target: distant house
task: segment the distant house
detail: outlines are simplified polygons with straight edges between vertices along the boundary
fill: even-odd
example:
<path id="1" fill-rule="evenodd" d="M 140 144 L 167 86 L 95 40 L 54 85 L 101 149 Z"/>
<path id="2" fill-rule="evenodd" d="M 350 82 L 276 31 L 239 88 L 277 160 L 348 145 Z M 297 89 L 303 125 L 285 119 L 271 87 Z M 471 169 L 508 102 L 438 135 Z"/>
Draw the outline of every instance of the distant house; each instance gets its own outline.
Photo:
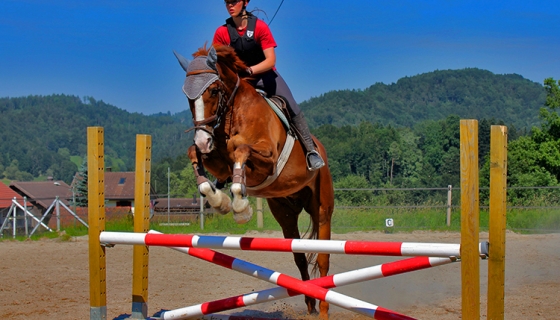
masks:
<path id="1" fill-rule="evenodd" d="M 48 211 L 52 214 L 47 215 L 43 221 L 45 224 L 50 225 L 51 229 L 56 224 L 50 219 L 55 209 L 55 200 L 57 199 L 63 204 L 68 207 L 70 206 L 69 199 L 72 199 L 72 192 L 69 185 L 62 181 L 58 181 L 48 180 L 49 181 L 33 182 L 28 182 L 12 181 L 10 188 L 22 197 L 26 197 L 28 202 L 31 203 L 33 207 L 29 210 L 32 215 L 39 219 Z"/>
<path id="2" fill-rule="evenodd" d="M 23 206 L 23 197 L 14 191 L 6 185 L 0 181 L 0 208 L 0 212 L 2 212 L 1 210 L 8 209 L 12 206 L 13 200 L 15 198 L 17 202 Z"/>
<path id="3" fill-rule="evenodd" d="M 104 174 L 104 179 L 105 183 L 104 187 L 105 205 L 106 208 L 121 207 L 125 207 L 134 208 L 135 172 L 116 172 L 106 171 Z M 74 185 L 78 185 L 79 181 L 82 178 L 77 174 L 76 174 L 72 183 Z M 156 193 L 152 189 L 149 194 L 153 195 Z"/>
<path id="4" fill-rule="evenodd" d="M 48 180 L 50 181 L 32 182 L 24 182 L 14 181 L 10 184 L 10 188 L 22 197 L 25 196 L 34 207 L 31 211 L 36 216 L 41 217 L 54 202 L 57 198 L 68 207 L 70 204 L 68 199 L 72 199 L 72 192 L 69 185 L 62 181 L 58 181 Z"/>
<path id="5" fill-rule="evenodd" d="M 16 203 L 23 207 L 24 207 L 24 200 L 22 196 L 0 181 L 0 226 L 3 225 L 4 221 L 10 210 L 14 204 L 13 200 L 16 199 Z M 32 210 L 32 204 L 28 202 L 25 202 L 25 205 L 27 205 L 28 210 Z M 19 222 L 17 226 L 20 226 Z M 23 226 L 24 224 L 20 225 Z M 22 221 L 23 224 L 23 218 Z"/>
<path id="6" fill-rule="evenodd" d="M 105 207 L 134 207 L 135 174 L 135 172 L 105 172 L 104 176 L 105 182 Z"/>
<path id="7" fill-rule="evenodd" d="M 106 207 L 134 207 L 135 172 L 105 172 L 105 193 Z M 152 187 L 150 193 L 150 199 L 154 199 L 156 195 Z"/>

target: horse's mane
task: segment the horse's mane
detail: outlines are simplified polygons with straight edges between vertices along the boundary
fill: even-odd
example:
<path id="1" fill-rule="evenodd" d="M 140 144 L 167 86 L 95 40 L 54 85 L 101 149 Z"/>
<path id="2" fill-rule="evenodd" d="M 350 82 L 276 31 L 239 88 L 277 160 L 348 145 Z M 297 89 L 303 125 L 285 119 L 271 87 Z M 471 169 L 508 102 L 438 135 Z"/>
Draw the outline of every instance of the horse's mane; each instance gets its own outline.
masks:
<path id="1" fill-rule="evenodd" d="M 237 55 L 232 47 L 228 46 L 220 45 L 214 45 L 214 47 L 218 56 L 218 63 L 227 65 L 226 66 L 237 74 L 246 72 L 247 66 Z M 203 47 L 199 48 L 194 54 L 193 52 L 193 58 L 200 56 L 207 56 L 209 52 L 210 48 L 207 48 L 206 42 Z"/>

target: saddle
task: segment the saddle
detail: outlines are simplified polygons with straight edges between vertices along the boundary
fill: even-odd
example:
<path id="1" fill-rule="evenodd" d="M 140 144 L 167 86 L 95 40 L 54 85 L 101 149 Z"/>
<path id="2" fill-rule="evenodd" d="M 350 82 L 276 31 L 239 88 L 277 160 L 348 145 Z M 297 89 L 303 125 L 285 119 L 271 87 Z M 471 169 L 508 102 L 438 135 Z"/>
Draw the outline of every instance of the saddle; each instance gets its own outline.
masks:
<path id="1" fill-rule="evenodd" d="M 266 100 L 269 105 L 277 115 L 281 121 L 288 132 L 288 133 L 293 135 L 294 130 L 291 119 L 291 116 L 288 109 L 288 104 L 285 98 L 281 96 L 275 95 L 268 97 L 265 91 L 257 88 L 256 91 Z"/>

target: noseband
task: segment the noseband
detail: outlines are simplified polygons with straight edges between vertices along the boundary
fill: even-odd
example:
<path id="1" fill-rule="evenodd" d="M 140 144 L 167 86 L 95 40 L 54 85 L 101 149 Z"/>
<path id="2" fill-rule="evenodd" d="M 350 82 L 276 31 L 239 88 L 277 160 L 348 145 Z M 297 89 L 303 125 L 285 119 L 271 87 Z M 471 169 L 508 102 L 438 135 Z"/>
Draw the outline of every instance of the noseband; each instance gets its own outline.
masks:
<path id="1" fill-rule="evenodd" d="M 240 79 L 238 75 L 236 85 L 226 103 L 225 100 L 226 98 L 225 85 L 219 77 L 218 71 L 210 70 L 195 70 L 187 73 L 187 77 L 206 73 L 210 73 L 218 75 L 218 80 L 221 84 L 219 87 L 219 95 L 218 106 L 217 110 L 215 114 L 209 117 L 203 119 L 199 121 L 193 120 L 194 126 L 184 132 L 189 132 L 193 130 L 201 130 L 205 131 L 214 137 L 214 129 L 220 126 L 223 117 L 232 103 L 240 84 Z M 215 123 L 214 126 L 210 124 Z"/>

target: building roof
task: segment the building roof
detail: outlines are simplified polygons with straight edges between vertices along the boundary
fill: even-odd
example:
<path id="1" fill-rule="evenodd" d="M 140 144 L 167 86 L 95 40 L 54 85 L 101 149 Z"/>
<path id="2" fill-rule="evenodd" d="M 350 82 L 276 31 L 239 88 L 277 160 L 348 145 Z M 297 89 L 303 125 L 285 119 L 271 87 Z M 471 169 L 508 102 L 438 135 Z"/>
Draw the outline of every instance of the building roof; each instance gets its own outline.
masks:
<path id="1" fill-rule="evenodd" d="M 135 172 L 104 172 L 105 186 L 105 199 L 112 200 L 134 200 L 135 178 Z"/>
<path id="2" fill-rule="evenodd" d="M 12 204 L 12 199 L 16 198 L 17 202 L 23 206 L 23 197 L 21 196 L 9 187 L 0 181 L 0 209 L 6 208 L 10 208 Z"/>
<path id="3" fill-rule="evenodd" d="M 57 196 L 65 205 L 69 205 L 68 199 L 72 199 L 72 192 L 69 185 L 62 181 L 21 182 L 17 181 L 12 181 L 10 188 L 22 196 L 26 196 L 30 200 L 46 209 L 53 203 Z"/>

